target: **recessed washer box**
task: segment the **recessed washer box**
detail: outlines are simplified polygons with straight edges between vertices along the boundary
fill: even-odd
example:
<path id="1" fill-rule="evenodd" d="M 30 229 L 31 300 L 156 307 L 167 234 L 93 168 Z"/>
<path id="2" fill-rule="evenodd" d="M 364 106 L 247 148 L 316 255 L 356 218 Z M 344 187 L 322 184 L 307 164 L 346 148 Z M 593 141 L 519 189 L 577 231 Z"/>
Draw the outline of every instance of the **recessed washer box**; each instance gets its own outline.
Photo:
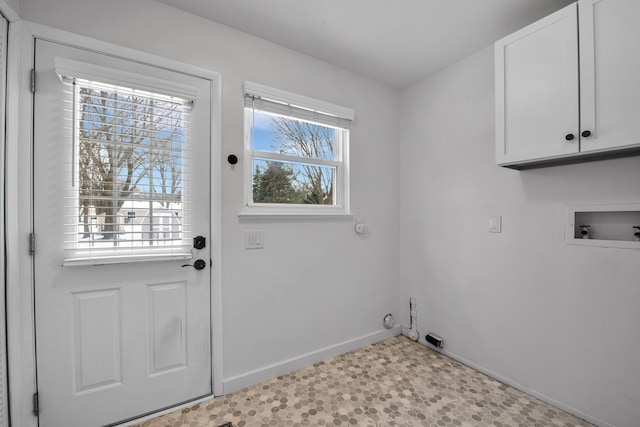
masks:
<path id="1" fill-rule="evenodd" d="M 567 244 L 616 248 L 640 249 L 640 236 L 634 235 L 640 232 L 640 211 L 640 203 L 635 204 L 613 204 L 591 205 L 567 205 L 565 240 Z"/>

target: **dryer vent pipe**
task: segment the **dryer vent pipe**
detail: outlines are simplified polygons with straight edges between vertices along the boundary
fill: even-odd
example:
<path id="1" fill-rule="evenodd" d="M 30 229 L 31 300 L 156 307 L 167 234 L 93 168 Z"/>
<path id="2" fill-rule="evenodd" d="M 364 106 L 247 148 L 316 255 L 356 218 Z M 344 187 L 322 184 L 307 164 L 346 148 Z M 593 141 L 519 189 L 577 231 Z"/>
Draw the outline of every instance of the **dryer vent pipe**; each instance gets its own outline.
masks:
<path id="1" fill-rule="evenodd" d="M 408 328 L 403 324 L 402 330 L 402 334 L 415 341 L 419 340 L 419 334 L 417 328 L 417 317 L 416 300 L 413 298 L 409 298 L 410 320 L 410 327 Z"/>

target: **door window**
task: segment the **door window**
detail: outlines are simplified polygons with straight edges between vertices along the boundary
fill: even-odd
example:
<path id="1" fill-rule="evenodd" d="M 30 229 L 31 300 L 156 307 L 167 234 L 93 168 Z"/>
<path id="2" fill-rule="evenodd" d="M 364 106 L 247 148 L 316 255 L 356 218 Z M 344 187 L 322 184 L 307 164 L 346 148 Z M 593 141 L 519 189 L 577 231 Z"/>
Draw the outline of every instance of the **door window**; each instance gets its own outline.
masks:
<path id="1" fill-rule="evenodd" d="M 129 256 L 155 256 L 162 255 L 185 257 L 189 254 L 190 225 L 189 193 L 190 131 L 190 111 L 192 101 L 185 97 L 164 94 L 159 87 L 157 92 L 91 79 L 77 77 L 67 71 L 60 78 L 70 86 L 67 93 L 69 132 L 70 164 L 66 186 L 68 192 L 65 219 L 67 257 L 65 263 L 70 265 L 88 260 L 120 259 Z"/>

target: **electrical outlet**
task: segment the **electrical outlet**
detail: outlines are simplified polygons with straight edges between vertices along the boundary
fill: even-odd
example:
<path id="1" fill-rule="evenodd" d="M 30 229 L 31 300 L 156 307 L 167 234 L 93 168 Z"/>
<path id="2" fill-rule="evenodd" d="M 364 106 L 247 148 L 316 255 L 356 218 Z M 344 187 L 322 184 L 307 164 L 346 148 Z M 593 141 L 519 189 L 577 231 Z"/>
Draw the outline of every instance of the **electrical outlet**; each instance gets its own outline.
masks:
<path id="1" fill-rule="evenodd" d="M 501 215 L 497 215 L 495 216 L 490 216 L 489 219 L 489 232 L 494 233 L 501 233 L 501 219 L 502 219 Z"/>

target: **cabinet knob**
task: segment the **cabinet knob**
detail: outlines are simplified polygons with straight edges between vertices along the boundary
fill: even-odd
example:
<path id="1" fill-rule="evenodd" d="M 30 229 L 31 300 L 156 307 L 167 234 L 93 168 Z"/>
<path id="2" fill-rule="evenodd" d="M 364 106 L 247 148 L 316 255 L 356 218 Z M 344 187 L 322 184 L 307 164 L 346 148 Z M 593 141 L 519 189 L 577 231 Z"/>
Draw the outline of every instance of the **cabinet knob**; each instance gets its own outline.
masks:
<path id="1" fill-rule="evenodd" d="M 582 138 L 583 137 L 586 138 L 591 136 L 591 132 L 588 130 L 586 130 L 581 133 Z"/>
<path id="2" fill-rule="evenodd" d="M 574 139 L 574 135 L 570 133 L 571 134 L 567 134 L 565 137 L 566 140 L 569 141 L 570 141 Z"/>

